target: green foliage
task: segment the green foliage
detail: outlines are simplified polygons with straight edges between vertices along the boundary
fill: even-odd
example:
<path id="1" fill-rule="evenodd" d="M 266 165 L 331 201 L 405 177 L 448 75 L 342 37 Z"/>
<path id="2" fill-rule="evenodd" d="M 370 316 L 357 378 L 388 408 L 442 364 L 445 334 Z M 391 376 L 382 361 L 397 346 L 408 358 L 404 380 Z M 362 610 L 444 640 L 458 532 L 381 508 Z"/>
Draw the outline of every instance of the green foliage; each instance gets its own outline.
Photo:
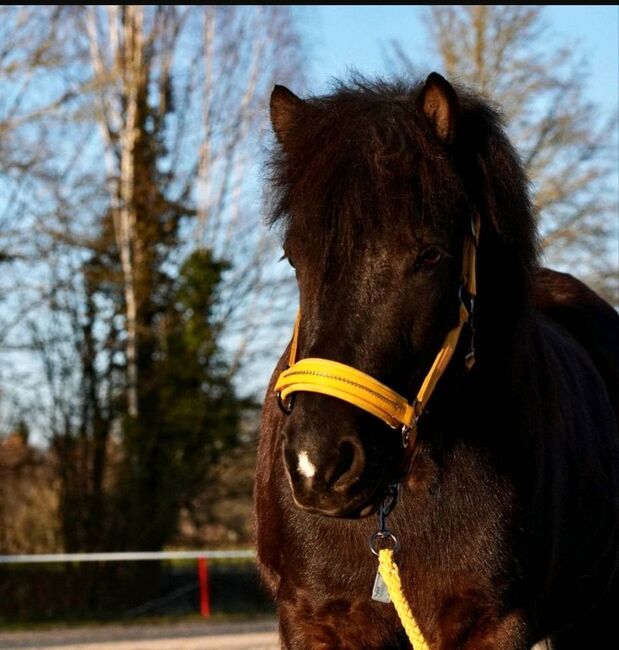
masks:
<path id="1" fill-rule="evenodd" d="M 199 454 L 186 460 L 201 465 L 199 452 L 203 452 L 202 460 L 216 461 L 221 451 L 228 449 L 236 443 L 239 405 L 230 382 L 230 373 L 218 346 L 217 333 L 214 328 L 213 309 L 217 301 L 217 290 L 225 264 L 212 260 L 210 251 L 198 250 L 190 255 L 182 267 L 171 310 L 166 323 L 166 355 L 162 362 L 163 383 L 161 397 L 166 406 L 165 427 L 188 440 L 194 440 L 193 444 L 187 446 L 186 451 Z"/>
<path id="2" fill-rule="evenodd" d="M 142 382 L 140 413 L 138 420 L 126 419 L 124 444 L 125 458 L 120 487 L 120 510 L 132 514 L 120 531 L 120 538 L 125 538 L 124 546 L 139 548 L 159 548 L 175 533 L 179 508 L 191 499 L 207 479 L 210 467 L 226 452 L 236 446 L 242 402 L 235 395 L 229 370 L 220 349 L 214 316 L 222 274 L 228 265 L 213 259 L 209 250 L 196 250 L 185 260 L 170 293 L 168 308 L 158 321 L 159 334 L 150 376 Z"/>

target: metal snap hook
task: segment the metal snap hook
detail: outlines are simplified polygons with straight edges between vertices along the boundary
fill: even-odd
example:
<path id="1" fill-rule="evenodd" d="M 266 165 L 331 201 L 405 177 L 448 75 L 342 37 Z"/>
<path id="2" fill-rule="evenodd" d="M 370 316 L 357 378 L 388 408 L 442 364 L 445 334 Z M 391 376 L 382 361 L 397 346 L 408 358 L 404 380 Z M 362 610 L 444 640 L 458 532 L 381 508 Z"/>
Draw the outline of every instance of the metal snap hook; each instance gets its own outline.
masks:
<path id="1" fill-rule="evenodd" d="M 394 553 L 398 550 L 399 544 L 397 539 L 387 527 L 387 519 L 395 507 L 398 499 L 399 487 L 399 483 L 393 483 L 388 486 L 384 500 L 379 507 L 377 514 L 378 520 L 378 530 L 370 536 L 369 541 L 370 550 L 374 555 L 378 555 L 379 551 L 377 544 L 378 541 L 385 542 L 382 546 L 384 548 L 391 544 Z"/>

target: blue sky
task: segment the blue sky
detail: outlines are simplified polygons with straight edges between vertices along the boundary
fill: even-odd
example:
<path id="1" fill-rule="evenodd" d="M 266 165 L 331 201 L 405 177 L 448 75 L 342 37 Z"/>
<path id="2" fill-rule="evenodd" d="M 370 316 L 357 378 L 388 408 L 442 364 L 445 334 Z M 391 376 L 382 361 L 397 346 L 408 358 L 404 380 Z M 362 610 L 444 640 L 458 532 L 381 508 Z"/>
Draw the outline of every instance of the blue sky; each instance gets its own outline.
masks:
<path id="1" fill-rule="evenodd" d="M 308 54 L 311 72 L 305 87 L 292 88 L 297 92 L 321 93 L 327 91 L 330 77 L 343 77 L 348 69 L 353 67 L 369 75 L 388 72 L 383 55 L 393 40 L 398 40 L 413 61 L 421 66 L 440 70 L 440 62 L 429 53 L 425 29 L 420 19 L 422 6 L 380 5 L 323 5 L 302 7 L 302 23 L 309 47 Z M 550 5 L 545 10 L 550 35 L 562 40 L 578 41 L 581 53 L 590 64 L 590 75 L 587 86 L 591 99 L 608 111 L 616 110 L 619 93 L 619 10 L 617 6 L 562 6 Z"/>

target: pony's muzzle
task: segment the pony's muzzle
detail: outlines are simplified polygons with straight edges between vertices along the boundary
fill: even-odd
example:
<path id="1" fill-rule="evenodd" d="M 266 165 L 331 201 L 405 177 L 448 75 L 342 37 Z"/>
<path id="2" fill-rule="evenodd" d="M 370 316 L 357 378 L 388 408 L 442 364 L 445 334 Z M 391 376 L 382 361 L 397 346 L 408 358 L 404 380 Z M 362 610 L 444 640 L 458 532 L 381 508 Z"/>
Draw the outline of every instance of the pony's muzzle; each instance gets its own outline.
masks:
<path id="1" fill-rule="evenodd" d="M 362 480 L 366 467 L 366 454 L 361 442 L 355 438 L 346 436 L 331 445 L 321 446 L 320 450 L 310 446 L 306 448 L 284 441 L 284 459 L 294 499 L 299 507 L 331 516 L 345 516 L 357 506 L 363 491 Z"/>

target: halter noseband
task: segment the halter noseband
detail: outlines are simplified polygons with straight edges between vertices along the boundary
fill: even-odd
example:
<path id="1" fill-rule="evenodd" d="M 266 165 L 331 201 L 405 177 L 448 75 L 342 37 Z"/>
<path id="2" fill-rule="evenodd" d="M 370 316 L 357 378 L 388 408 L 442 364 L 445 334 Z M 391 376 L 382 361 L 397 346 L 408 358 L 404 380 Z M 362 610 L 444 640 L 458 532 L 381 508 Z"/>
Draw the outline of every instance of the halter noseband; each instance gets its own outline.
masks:
<path id="1" fill-rule="evenodd" d="M 393 429 L 400 427 L 404 447 L 413 446 L 416 438 L 416 425 L 453 355 L 465 322 L 472 324 L 474 301 L 476 294 L 476 253 L 478 244 L 480 225 L 480 216 L 476 213 L 472 216 L 470 232 L 465 235 L 459 300 L 460 304 L 458 322 L 447 334 L 442 345 L 415 398 L 412 403 L 388 387 L 367 374 L 348 365 L 322 358 L 307 358 L 296 361 L 301 313 L 297 314 L 290 350 L 288 367 L 279 376 L 274 388 L 279 406 L 286 415 L 291 414 L 294 403 L 294 393 L 301 391 L 319 393 L 347 401 L 381 419 Z M 474 359 L 474 349 L 472 344 L 466 359 L 467 368 L 473 367 Z M 465 303 L 463 293 L 469 297 L 469 308 Z"/>

